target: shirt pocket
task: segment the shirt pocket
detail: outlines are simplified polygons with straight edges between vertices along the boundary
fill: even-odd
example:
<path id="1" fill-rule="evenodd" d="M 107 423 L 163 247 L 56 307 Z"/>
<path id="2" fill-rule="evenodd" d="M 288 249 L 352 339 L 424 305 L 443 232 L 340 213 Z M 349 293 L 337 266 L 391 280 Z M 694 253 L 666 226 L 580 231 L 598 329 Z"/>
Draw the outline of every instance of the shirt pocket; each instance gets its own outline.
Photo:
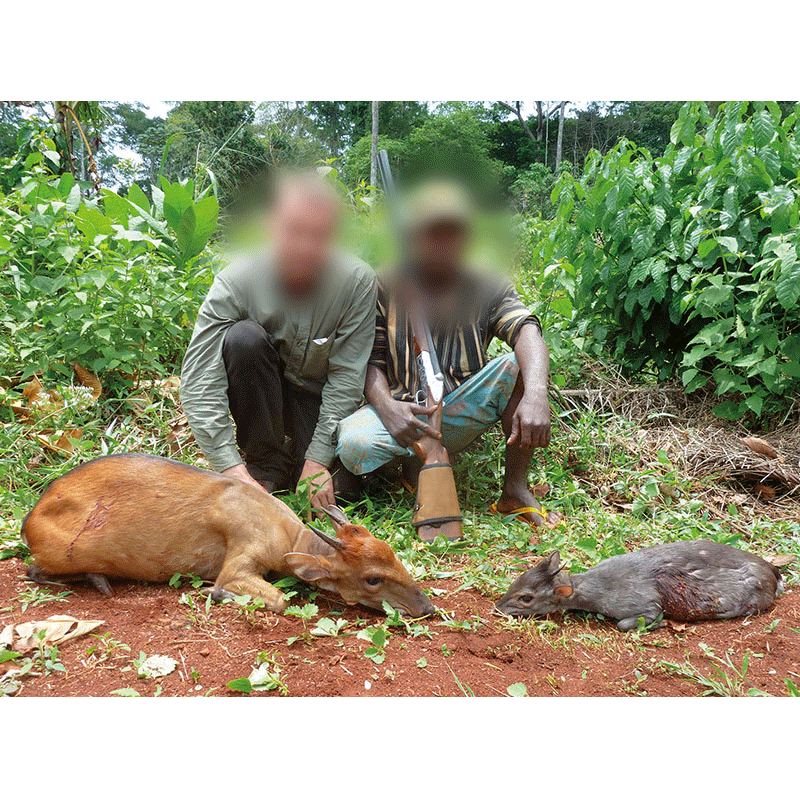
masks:
<path id="1" fill-rule="evenodd" d="M 319 381 L 323 381 L 327 375 L 329 360 L 334 339 L 334 334 L 332 333 L 325 337 L 317 337 L 309 341 L 306 351 L 302 369 L 303 378 L 304 377 Z"/>

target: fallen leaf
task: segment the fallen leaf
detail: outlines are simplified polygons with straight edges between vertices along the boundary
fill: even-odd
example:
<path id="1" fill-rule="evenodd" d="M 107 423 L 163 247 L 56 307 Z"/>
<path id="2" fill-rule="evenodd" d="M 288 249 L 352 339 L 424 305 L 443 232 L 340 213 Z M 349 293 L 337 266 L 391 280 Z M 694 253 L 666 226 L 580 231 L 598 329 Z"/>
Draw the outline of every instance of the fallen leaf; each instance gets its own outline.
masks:
<path id="1" fill-rule="evenodd" d="M 769 443 L 762 439 L 757 437 L 744 437 L 739 440 L 742 443 L 753 451 L 768 458 L 780 458 L 779 454 Z"/>
<path id="2" fill-rule="evenodd" d="M 177 661 L 167 656 L 155 655 L 147 658 L 138 668 L 138 676 L 142 678 L 153 678 L 162 677 L 167 675 L 174 671 L 177 666 Z"/>
<path id="3" fill-rule="evenodd" d="M 183 451 L 183 447 L 191 441 L 193 436 L 188 423 L 186 416 L 182 414 L 178 417 L 169 421 L 170 431 L 166 438 L 171 454 L 178 454 Z"/>
<path id="4" fill-rule="evenodd" d="M 663 482 L 658 482 L 658 489 L 662 496 L 669 497 L 672 499 L 677 501 L 679 498 L 677 489 L 675 487 Z"/>
<path id="5" fill-rule="evenodd" d="M 22 406 L 18 404 L 10 404 L 13 411 L 27 419 L 43 414 L 47 414 L 58 409 L 63 406 L 63 398 L 56 390 L 45 390 L 38 377 L 34 376 L 22 391 L 23 396 L 27 402 L 27 406 Z"/>
<path id="6" fill-rule="evenodd" d="M 41 641 L 45 644 L 61 644 L 89 633 L 104 623 L 104 620 L 79 620 L 69 615 L 54 615 L 45 620 L 22 623 L 15 626 L 14 631 L 18 637 L 13 649 L 20 653 L 24 653 L 37 647 Z M 44 632 L 43 638 L 39 637 Z"/>
<path id="7" fill-rule="evenodd" d="M 71 364 L 76 376 L 82 385 L 92 390 L 92 398 L 94 401 L 98 400 L 102 392 L 102 383 L 96 376 L 75 362 Z"/>
<path id="8" fill-rule="evenodd" d="M 43 387 L 38 377 L 34 376 L 28 384 L 24 388 L 22 392 L 24 398 L 31 404 L 43 393 Z"/>
<path id="9" fill-rule="evenodd" d="M 13 413 L 14 413 L 18 416 L 23 417 L 23 422 L 31 421 L 33 414 L 32 410 L 29 407 L 11 403 L 10 407 Z"/>
<path id="10" fill-rule="evenodd" d="M 532 491 L 535 496 L 540 499 L 545 498 L 549 492 L 551 487 L 547 482 L 542 484 L 537 484 L 532 487 Z"/>
<path id="11" fill-rule="evenodd" d="M 757 484 L 754 488 L 755 494 L 764 500 L 773 500 L 776 496 L 776 491 L 774 487 L 763 484 Z"/>
<path id="12" fill-rule="evenodd" d="M 778 568 L 789 565 L 795 561 L 795 556 L 790 554 L 781 554 L 777 555 L 764 557 L 767 562 Z"/>
<path id="13" fill-rule="evenodd" d="M 37 434 L 36 438 L 43 447 L 49 451 L 61 454 L 70 455 L 74 452 L 75 444 L 80 438 L 82 434 L 82 429 L 68 429 L 60 434 L 57 440 L 54 442 L 48 436 L 41 434 Z"/>

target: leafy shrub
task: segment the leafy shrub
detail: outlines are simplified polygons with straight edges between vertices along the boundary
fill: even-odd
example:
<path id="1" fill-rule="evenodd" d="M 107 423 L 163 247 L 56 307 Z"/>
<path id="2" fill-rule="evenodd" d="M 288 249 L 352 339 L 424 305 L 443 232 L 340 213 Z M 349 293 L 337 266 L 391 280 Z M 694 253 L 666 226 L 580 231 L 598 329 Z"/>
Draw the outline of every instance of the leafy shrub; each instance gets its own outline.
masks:
<path id="1" fill-rule="evenodd" d="M 510 194 L 515 205 L 520 212 L 527 215 L 536 214 L 546 219 L 552 219 L 555 209 L 551 199 L 551 194 L 558 176 L 548 167 L 541 163 L 532 163 L 526 171 L 520 172 L 510 187 Z M 559 168 L 559 174 L 566 171 L 571 173 L 573 169 L 572 165 L 569 161 L 563 160 Z"/>
<path id="2" fill-rule="evenodd" d="M 551 235 L 539 245 L 537 257 L 554 267 L 552 281 L 564 270 L 576 272 L 572 301 L 576 309 L 580 336 L 606 346 L 617 361 L 631 373 L 653 366 L 661 379 L 678 372 L 689 391 L 712 385 L 717 395 L 727 395 L 714 409 L 721 416 L 737 419 L 749 411 L 756 416 L 776 411 L 800 390 L 800 234 L 798 225 L 800 158 L 796 112 L 783 117 L 776 103 L 725 103 L 713 118 L 704 103 L 688 103 L 683 106 L 671 132 L 672 142 L 661 159 L 623 139 L 604 157 L 591 153 L 583 177 L 562 176 L 551 197 L 558 206 Z"/>
<path id="3" fill-rule="evenodd" d="M 133 186 L 125 199 L 106 189 L 98 200 L 85 198 L 82 186 L 69 174 L 53 174 L 58 160 L 51 140 L 38 137 L 38 153 L 29 154 L 17 185 L 0 199 L 0 324 L 5 332 L 0 347 L 0 372 L 23 379 L 35 373 L 51 371 L 71 376 L 70 362 L 76 362 L 96 373 L 105 373 L 104 383 L 119 384 L 144 375 L 161 374 L 178 363 L 190 332 L 192 316 L 211 280 L 210 260 L 201 255 L 217 224 L 218 201 L 211 194 L 195 198 L 192 182 L 172 184 L 162 179 L 160 187 L 152 187 L 152 203 L 138 186 Z"/>
<path id="4" fill-rule="evenodd" d="M 580 356 L 583 342 L 575 333 L 573 299 L 575 295 L 575 268 L 567 261 L 539 266 L 536 254 L 543 241 L 547 241 L 553 226 L 552 222 L 540 217 L 517 215 L 515 229 L 516 239 L 521 247 L 519 258 L 523 268 L 518 272 L 516 284 L 519 294 L 524 303 L 536 313 L 542 323 L 544 338 L 550 351 L 551 379 L 558 386 L 577 384 L 580 379 L 582 363 Z"/>

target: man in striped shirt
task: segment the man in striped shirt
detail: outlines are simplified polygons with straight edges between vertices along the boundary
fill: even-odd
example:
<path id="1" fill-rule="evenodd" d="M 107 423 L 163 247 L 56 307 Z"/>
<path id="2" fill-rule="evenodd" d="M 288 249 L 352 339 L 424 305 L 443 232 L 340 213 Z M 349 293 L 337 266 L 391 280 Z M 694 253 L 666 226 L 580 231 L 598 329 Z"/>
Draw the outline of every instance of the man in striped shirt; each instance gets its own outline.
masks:
<path id="1" fill-rule="evenodd" d="M 472 227 L 472 212 L 466 197 L 452 185 L 434 184 L 418 193 L 406 224 L 409 244 L 408 267 L 380 278 L 375 342 L 367 370 L 365 393 L 368 404 L 340 422 L 336 453 L 347 470 L 361 476 L 398 459 L 413 458 L 412 445 L 425 434 L 437 435 L 423 418 L 433 410 L 424 406 L 406 303 L 403 299 L 410 284 L 428 322 L 445 383 L 441 440 L 450 453 L 458 452 L 500 421 L 506 441 L 504 485 L 494 508 L 503 515 L 523 510 L 518 516 L 535 525 L 543 524 L 542 508 L 528 487 L 528 472 L 533 448 L 548 446 L 551 434 L 548 394 L 549 352 L 542 338 L 540 321 L 524 306 L 511 282 L 466 268 L 464 261 Z M 514 351 L 490 360 L 486 351 L 494 336 L 507 343 Z"/>

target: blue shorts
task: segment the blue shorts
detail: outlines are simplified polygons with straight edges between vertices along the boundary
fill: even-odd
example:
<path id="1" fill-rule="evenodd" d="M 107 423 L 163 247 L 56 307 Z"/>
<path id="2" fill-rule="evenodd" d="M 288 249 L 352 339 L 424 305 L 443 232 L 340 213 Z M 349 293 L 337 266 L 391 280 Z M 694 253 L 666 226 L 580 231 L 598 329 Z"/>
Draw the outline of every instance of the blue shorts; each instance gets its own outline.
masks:
<path id="1" fill-rule="evenodd" d="M 483 433 L 499 421 L 508 403 L 515 386 L 519 370 L 514 353 L 507 353 L 490 361 L 482 369 L 445 397 L 442 420 L 442 442 L 450 453 L 454 453 L 464 449 Z M 399 457 L 415 457 L 414 451 L 398 444 L 385 428 L 372 405 L 365 405 L 339 423 L 336 454 L 349 472 L 358 475 L 370 473 Z"/>

